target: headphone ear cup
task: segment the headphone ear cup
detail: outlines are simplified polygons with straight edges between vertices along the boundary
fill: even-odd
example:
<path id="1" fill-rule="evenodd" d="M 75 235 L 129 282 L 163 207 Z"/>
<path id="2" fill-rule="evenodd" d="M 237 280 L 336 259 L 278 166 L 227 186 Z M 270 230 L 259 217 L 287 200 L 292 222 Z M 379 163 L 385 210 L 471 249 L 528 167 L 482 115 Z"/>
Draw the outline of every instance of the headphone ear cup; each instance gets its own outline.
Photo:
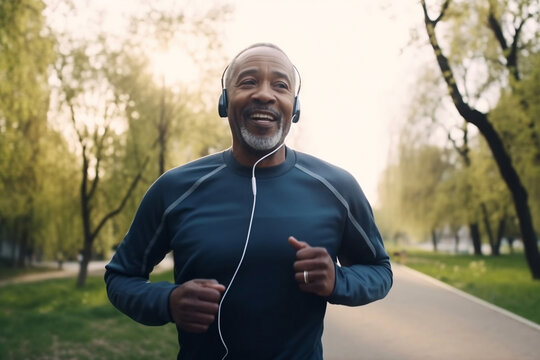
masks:
<path id="1" fill-rule="evenodd" d="M 220 117 L 224 118 L 228 116 L 228 102 L 227 93 L 226 89 L 223 89 L 218 102 L 218 112 Z"/>
<path id="2" fill-rule="evenodd" d="M 300 102 L 297 95 L 296 97 L 295 95 L 295 99 L 293 107 L 293 116 L 292 121 L 293 123 L 297 123 L 299 120 L 301 110 L 300 107 Z"/>

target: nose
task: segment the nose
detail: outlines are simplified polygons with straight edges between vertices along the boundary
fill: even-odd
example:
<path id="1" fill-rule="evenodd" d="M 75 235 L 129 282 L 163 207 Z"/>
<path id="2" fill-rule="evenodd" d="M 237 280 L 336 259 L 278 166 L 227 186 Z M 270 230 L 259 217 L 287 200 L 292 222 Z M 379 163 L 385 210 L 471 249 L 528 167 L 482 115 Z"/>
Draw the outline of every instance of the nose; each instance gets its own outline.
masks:
<path id="1" fill-rule="evenodd" d="M 264 81 L 266 82 L 261 82 L 260 84 L 253 95 L 253 99 L 258 102 L 264 104 L 273 103 L 277 100 L 276 99 L 274 92 L 271 86 L 268 82 Z"/>

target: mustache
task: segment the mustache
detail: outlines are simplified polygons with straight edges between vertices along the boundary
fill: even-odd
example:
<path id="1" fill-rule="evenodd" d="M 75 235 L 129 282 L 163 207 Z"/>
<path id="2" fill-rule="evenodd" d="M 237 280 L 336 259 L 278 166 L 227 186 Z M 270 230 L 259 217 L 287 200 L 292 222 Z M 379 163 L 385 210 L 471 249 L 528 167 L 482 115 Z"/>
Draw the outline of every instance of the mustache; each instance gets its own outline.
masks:
<path id="1" fill-rule="evenodd" d="M 252 105 L 247 107 L 243 110 L 242 115 L 245 117 L 250 117 L 253 113 L 258 112 L 263 112 L 271 114 L 276 119 L 274 120 L 280 121 L 282 117 L 281 113 L 280 113 L 274 109 L 264 106 Z"/>

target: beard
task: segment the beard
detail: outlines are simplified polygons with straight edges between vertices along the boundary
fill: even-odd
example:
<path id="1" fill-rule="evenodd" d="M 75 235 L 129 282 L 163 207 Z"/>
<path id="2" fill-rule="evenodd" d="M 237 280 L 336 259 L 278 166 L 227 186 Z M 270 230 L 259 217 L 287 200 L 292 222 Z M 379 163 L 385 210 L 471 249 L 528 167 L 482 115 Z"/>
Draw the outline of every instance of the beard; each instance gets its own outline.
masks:
<path id="1" fill-rule="evenodd" d="M 266 151 L 274 149 L 278 145 L 279 145 L 282 139 L 283 129 L 280 122 L 277 131 L 273 135 L 269 136 L 259 136 L 252 134 L 243 123 L 240 127 L 240 132 L 243 139 L 248 146 L 255 150 L 260 151 Z"/>

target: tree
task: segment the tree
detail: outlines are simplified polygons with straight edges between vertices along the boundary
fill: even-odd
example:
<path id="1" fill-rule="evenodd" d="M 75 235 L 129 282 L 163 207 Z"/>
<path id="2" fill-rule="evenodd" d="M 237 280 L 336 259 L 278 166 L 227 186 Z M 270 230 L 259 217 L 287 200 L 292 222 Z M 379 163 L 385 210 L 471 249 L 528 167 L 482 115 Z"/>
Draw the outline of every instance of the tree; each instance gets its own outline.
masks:
<path id="1" fill-rule="evenodd" d="M 142 160 L 141 165 L 125 178 L 126 186 L 113 207 L 106 210 L 99 206 L 109 195 L 100 184 L 106 181 L 116 169 L 114 163 L 120 160 L 125 153 L 122 144 L 122 127 L 128 127 L 124 111 L 125 101 L 122 97 L 115 94 L 106 76 L 109 63 L 109 56 L 103 43 L 87 43 L 81 42 L 65 48 L 70 49 L 66 52 L 58 51 L 58 63 L 55 67 L 57 77 L 59 81 L 58 93 L 61 106 L 68 114 L 77 143 L 77 148 L 80 158 L 80 206 L 83 234 L 82 258 L 77 282 L 78 286 L 85 286 L 88 264 L 91 259 L 94 242 L 107 222 L 120 213 L 140 180 L 149 158 Z"/>
<path id="2" fill-rule="evenodd" d="M 182 14 L 165 11 L 150 11 L 144 21 L 135 21 L 130 38 L 113 38 L 104 33 L 91 37 L 76 37 L 72 34 L 58 33 L 58 60 L 55 65 L 57 99 L 59 104 L 59 116 L 69 123 L 71 131 L 64 133 L 79 158 L 80 174 L 80 207 L 82 231 L 82 258 L 77 284 L 81 286 L 85 285 L 88 264 L 96 250 L 105 254 L 108 242 L 105 238 L 118 236 L 126 226 L 124 217 L 116 218 L 127 206 L 132 207 L 137 197 L 156 177 L 151 160 L 157 155 L 160 174 L 168 166 L 166 162 L 176 144 L 171 135 L 181 131 L 183 138 L 194 137 L 189 135 L 190 128 L 187 114 L 205 113 L 204 109 L 195 110 L 199 104 L 193 101 L 190 94 L 168 89 L 155 82 L 150 71 L 147 37 L 139 37 L 141 28 L 145 34 L 177 34 L 177 28 L 187 20 Z M 192 140 L 181 147 L 196 146 Z M 213 33 L 207 27 L 204 34 Z"/>
<path id="3" fill-rule="evenodd" d="M 41 136 L 47 129 L 47 116 L 49 93 L 47 81 L 48 67 L 53 60 L 52 39 L 46 30 L 42 13 L 44 6 L 43 1 L 34 0 L 0 1 L 0 194 L 0 223 L 5 237 L 19 248 L 18 258 L 13 252 L 13 262 L 21 266 L 25 266 L 25 256 L 33 251 L 36 235 L 39 231 L 36 217 L 35 204 L 39 197 L 42 178 L 39 175 L 41 160 L 43 156 Z"/>
<path id="4" fill-rule="evenodd" d="M 437 249 L 437 234 L 449 220 L 449 210 L 444 207 L 446 203 L 444 199 L 448 194 L 441 191 L 441 186 L 454 171 L 453 166 L 448 158 L 448 151 L 437 146 L 423 143 L 415 140 L 414 136 L 407 134 L 407 128 L 404 128 L 399 148 L 397 161 L 386 168 L 379 186 L 379 193 L 383 206 L 381 210 L 389 219 L 385 221 L 384 231 L 390 232 L 391 237 L 401 236 L 404 232 L 419 238 L 430 236 L 435 249 Z"/>
<path id="5" fill-rule="evenodd" d="M 443 53 L 436 30 L 441 21 L 455 17 L 459 19 L 458 15 L 464 13 L 462 8 L 455 12 L 451 10 L 451 0 L 445 0 L 442 4 L 438 16 L 430 17 L 426 0 L 422 0 L 421 4 L 424 15 L 424 22 L 431 46 L 435 54 L 437 62 L 448 88 L 448 92 L 457 111 L 467 122 L 474 125 L 486 140 L 496 162 L 501 175 L 505 182 L 512 196 L 519 223 L 527 260 L 533 279 L 540 279 L 540 255 L 537 244 L 537 239 L 528 202 L 528 194 L 499 133 L 490 119 L 490 111 L 481 111 L 470 104 L 470 99 L 463 95 L 463 90 L 468 84 L 458 85 L 458 79 L 455 75 L 457 68 L 467 68 L 466 64 L 460 64 L 455 61 L 460 57 L 450 58 Z M 499 45 L 498 49 L 486 48 L 492 52 L 485 55 L 488 77 L 493 75 L 494 71 L 488 66 L 487 61 L 491 56 L 495 56 L 497 60 L 505 66 L 510 77 L 517 82 L 521 79 L 518 54 L 523 53 L 522 46 L 523 42 L 523 30 L 528 21 L 538 15 L 538 2 L 515 2 L 513 7 L 509 6 L 507 1 L 500 4 L 495 1 L 488 1 L 486 9 L 480 6 L 483 2 L 477 1 L 467 10 L 475 10 L 474 6 L 479 4 L 476 15 L 481 22 L 489 24 L 492 35 Z M 511 28 L 511 35 L 505 34 L 502 28 Z M 461 43 L 461 55 L 467 51 Z M 503 16 L 502 9 L 508 9 L 508 13 Z M 478 93 L 486 89 L 480 86 Z M 511 41 L 505 40 L 509 36 Z M 515 9 L 513 14 L 511 9 Z M 539 30 L 535 28 L 533 32 Z"/>

